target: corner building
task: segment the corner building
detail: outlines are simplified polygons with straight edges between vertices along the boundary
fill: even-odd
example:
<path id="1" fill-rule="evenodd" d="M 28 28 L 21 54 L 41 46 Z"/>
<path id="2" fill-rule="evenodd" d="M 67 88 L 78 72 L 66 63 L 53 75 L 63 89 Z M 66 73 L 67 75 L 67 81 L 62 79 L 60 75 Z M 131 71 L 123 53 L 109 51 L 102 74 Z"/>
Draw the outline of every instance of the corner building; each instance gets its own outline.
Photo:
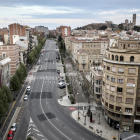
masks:
<path id="1" fill-rule="evenodd" d="M 138 40 L 123 40 L 119 39 L 118 42 L 117 46 L 108 48 L 104 59 L 103 60 L 103 75 L 102 96 L 102 100 L 101 100 L 103 111 L 104 116 L 108 124 L 115 129 L 118 129 L 120 126 L 120 130 L 126 132 L 130 131 L 131 132 L 140 133 L 140 41 Z"/>

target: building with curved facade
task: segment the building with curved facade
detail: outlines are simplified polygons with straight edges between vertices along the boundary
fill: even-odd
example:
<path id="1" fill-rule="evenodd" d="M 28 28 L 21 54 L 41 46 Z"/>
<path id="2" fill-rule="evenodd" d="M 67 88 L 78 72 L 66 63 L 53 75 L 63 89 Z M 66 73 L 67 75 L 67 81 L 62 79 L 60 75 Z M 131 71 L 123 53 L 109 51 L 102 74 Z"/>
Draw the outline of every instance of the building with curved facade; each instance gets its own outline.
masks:
<path id="1" fill-rule="evenodd" d="M 104 59 L 103 60 L 103 75 L 102 96 L 102 100 L 101 100 L 104 116 L 109 125 L 118 130 L 119 126 L 121 131 L 129 131 L 137 133 L 140 133 L 140 40 L 122 40 L 120 39 L 115 47 L 111 47 L 107 49 L 106 55 Z"/>

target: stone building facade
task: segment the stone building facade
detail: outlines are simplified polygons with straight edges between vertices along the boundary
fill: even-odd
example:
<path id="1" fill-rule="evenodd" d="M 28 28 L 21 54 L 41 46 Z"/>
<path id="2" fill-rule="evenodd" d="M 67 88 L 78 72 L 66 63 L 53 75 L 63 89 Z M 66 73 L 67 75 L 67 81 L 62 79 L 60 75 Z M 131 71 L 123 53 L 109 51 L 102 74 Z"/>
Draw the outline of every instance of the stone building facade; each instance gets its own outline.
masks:
<path id="1" fill-rule="evenodd" d="M 115 47 L 111 47 L 107 49 L 106 57 L 103 60 L 103 77 L 102 94 L 102 98 L 101 102 L 102 102 L 103 113 L 108 124 L 116 129 L 120 127 L 121 131 L 128 131 L 133 132 L 140 133 L 140 47 L 139 40 L 118 40 L 118 45 Z"/>

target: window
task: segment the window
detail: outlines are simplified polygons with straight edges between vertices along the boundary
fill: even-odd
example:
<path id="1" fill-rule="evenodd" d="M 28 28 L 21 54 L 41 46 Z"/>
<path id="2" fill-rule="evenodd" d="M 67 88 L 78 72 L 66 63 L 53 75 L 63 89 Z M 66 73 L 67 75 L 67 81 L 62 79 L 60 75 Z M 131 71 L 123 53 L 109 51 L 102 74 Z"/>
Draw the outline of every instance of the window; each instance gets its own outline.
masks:
<path id="1" fill-rule="evenodd" d="M 98 80 L 96 80 L 96 84 L 98 84 Z"/>
<path id="2" fill-rule="evenodd" d="M 134 46 L 137 47 L 137 45 Z"/>
<path id="3" fill-rule="evenodd" d="M 125 108 L 125 112 L 132 113 L 132 108 Z"/>
<path id="4" fill-rule="evenodd" d="M 125 120 L 126 119 L 130 119 L 130 116 L 126 115 L 124 115 Z"/>
<path id="5" fill-rule="evenodd" d="M 124 73 L 124 68 L 118 68 L 118 72 L 120 73 Z"/>
<path id="6" fill-rule="evenodd" d="M 133 94 L 134 93 L 134 89 L 127 89 L 127 93 Z"/>
<path id="7" fill-rule="evenodd" d="M 105 69 L 105 64 L 104 67 Z"/>
<path id="8" fill-rule="evenodd" d="M 95 54 L 95 49 L 94 52 Z"/>
<path id="9" fill-rule="evenodd" d="M 115 59 L 117 62 L 118 60 L 118 56 L 116 54 Z"/>
<path id="10" fill-rule="evenodd" d="M 111 67 L 107 66 L 107 70 L 110 70 L 110 68 Z"/>
<path id="11" fill-rule="evenodd" d="M 106 93 L 106 97 L 108 100 L 108 93 Z"/>
<path id="12" fill-rule="evenodd" d="M 95 48 L 95 45 L 94 46 Z"/>
<path id="13" fill-rule="evenodd" d="M 122 97 L 116 97 L 116 102 L 120 102 L 118 103 L 122 102 Z"/>
<path id="14" fill-rule="evenodd" d="M 103 85 L 105 85 L 105 82 L 103 80 Z"/>
<path id="15" fill-rule="evenodd" d="M 130 44 L 128 44 L 128 47 L 130 47 Z"/>
<path id="16" fill-rule="evenodd" d="M 134 62 L 134 56 L 131 56 L 130 58 L 130 62 Z"/>
<path id="17" fill-rule="evenodd" d="M 126 103 L 129 104 L 133 104 L 133 98 L 126 98 Z"/>
<path id="18" fill-rule="evenodd" d="M 97 52 L 98 54 L 98 49 Z"/>
<path id="19" fill-rule="evenodd" d="M 120 61 L 123 61 L 124 59 L 124 57 L 122 56 L 120 56 Z"/>
<path id="20" fill-rule="evenodd" d="M 134 68 L 129 68 L 128 71 L 129 74 L 135 74 L 136 69 Z"/>
<path id="21" fill-rule="evenodd" d="M 85 48 L 86 48 L 85 44 L 84 47 Z"/>
<path id="22" fill-rule="evenodd" d="M 112 72 L 116 72 L 116 67 L 112 67 Z"/>
<path id="23" fill-rule="evenodd" d="M 100 99 L 100 95 L 96 95 L 97 98 Z"/>
<path id="24" fill-rule="evenodd" d="M 118 83 L 123 83 L 123 79 L 118 78 Z"/>
<path id="25" fill-rule="evenodd" d="M 92 54 L 92 51 L 91 52 Z"/>
<path id="26" fill-rule="evenodd" d="M 112 55 L 112 60 L 114 60 L 114 55 Z"/>
<path id="27" fill-rule="evenodd" d="M 93 81 L 94 79 L 94 74 L 93 76 Z"/>
<path id="28" fill-rule="evenodd" d="M 117 92 L 123 92 L 123 88 L 117 87 Z"/>
<path id="29" fill-rule="evenodd" d="M 99 79 L 99 85 L 101 85 L 101 81 Z"/>
<path id="30" fill-rule="evenodd" d="M 109 108 L 112 109 L 114 109 L 114 105 L 109 104 Z"/>
<path id="31" fill-rule="evenodd" d="M 105 104 L 108 108 L 108 103 L 106 102 L 105 103 Z"/>
<path id="32" fill-rule="evenodd" d="M 135 79 L 127 79 L 127 83 L 131 84 L 135 84 Z"/>
<path id="33" fill-rule="evenodd" d="M 98 87 L 96 87 L 96 92 L 98 92 Z"/>
<path id="34" fill-rule="evenodd" d="M 130 130 L 130 126 L 123 125 L 123 131 L 125 132 L 129 132 Z"/>
<path id="35" fill-rule="evenodd" d="M 115 82 L 115 78 L 111 77 L 111 81 L 114 82 Z"/>
<path id="36" fill-rule="evenodd" d="M 116 110 L 119 111 L 121 110 L 121 107 L 117 106 L 116 105 Z"/>
<path id="37" fill-rule="evenodd" d="M 109 76 L 107 74 L 107 80 L 109 80 Z"/>
<path id="38" fill-rule="evenodd" d="M 109 89 L 109 85 L 106 85 L 106 89 Z"/>
<path id="39" fill-rule="evenodd" d="M 113 101 L 114 101 L 114 96 L 112 95 L 110 95 L 110 100 Z"/>
<path id="40" fill-rule="evenodd" d="M 113 86 L 111 86 L 111 91 L 115 91 L 115 87 Z"/>
<path id="41" fill-rule="evenodd" d="M 91 46 L 92 48 L 92 45 Z"/>
<path id="42" fill-rule="evenodd" d="M 3 58 L 5 58 L 5 54 L 3 54 Z"/>

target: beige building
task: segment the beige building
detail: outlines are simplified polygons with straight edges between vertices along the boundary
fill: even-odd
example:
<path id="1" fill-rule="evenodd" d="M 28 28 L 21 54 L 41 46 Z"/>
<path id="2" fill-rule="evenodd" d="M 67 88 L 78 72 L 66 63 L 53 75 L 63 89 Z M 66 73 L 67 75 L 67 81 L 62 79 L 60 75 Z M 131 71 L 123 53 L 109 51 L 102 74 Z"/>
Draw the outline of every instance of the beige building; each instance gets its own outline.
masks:
<path id="1" fill-rule="evenodd" d="M 6 58 L 0 58 L 0 71 L 1 75 L 0 88 L 4 83 L 5 85 L 8 84 L 10 81 L 11 76 L 10 65 L 11 59 L 8 57 Z"/>
<path id="2" fill-rule="evenodd" d="M 90 70 L 91 82 L 93 86 L 94 93 L 93 97 L 94 95 L 94 99 L 97 104 L 101 104 L 102 92 L 102 80 L 103 72 L 103 68 L 101 65 L 97 67 L 91 67 Z"/>
<path id="3" fill-rule="evenodd" d="M 13 75 L 19 66 L 20 65 L 19 62 L 19 46 L 14 44 L 10 44 L 8 45 L 0 45 L 0 57 L 6 58 L 8 56 L 11 60 L 10 64 L 11 72 L 11 77 Z"/>
<path id="4" fill-rule="evenodd" d="M 120 127 L 121 131 L 129 131 L 137 133 L 140 133 L 140 49 L 139 40 L 118 40 L 118 44 L 117 47 L 111 47 L 107 49 L 106 57 L 103 60 L 104 69 L 103 70 L 103 75 L 102 96 L 102 101 L 101 99 L 103 111 L 105 118 L 109 125 L 115 128 L 115 129 Z"/>

